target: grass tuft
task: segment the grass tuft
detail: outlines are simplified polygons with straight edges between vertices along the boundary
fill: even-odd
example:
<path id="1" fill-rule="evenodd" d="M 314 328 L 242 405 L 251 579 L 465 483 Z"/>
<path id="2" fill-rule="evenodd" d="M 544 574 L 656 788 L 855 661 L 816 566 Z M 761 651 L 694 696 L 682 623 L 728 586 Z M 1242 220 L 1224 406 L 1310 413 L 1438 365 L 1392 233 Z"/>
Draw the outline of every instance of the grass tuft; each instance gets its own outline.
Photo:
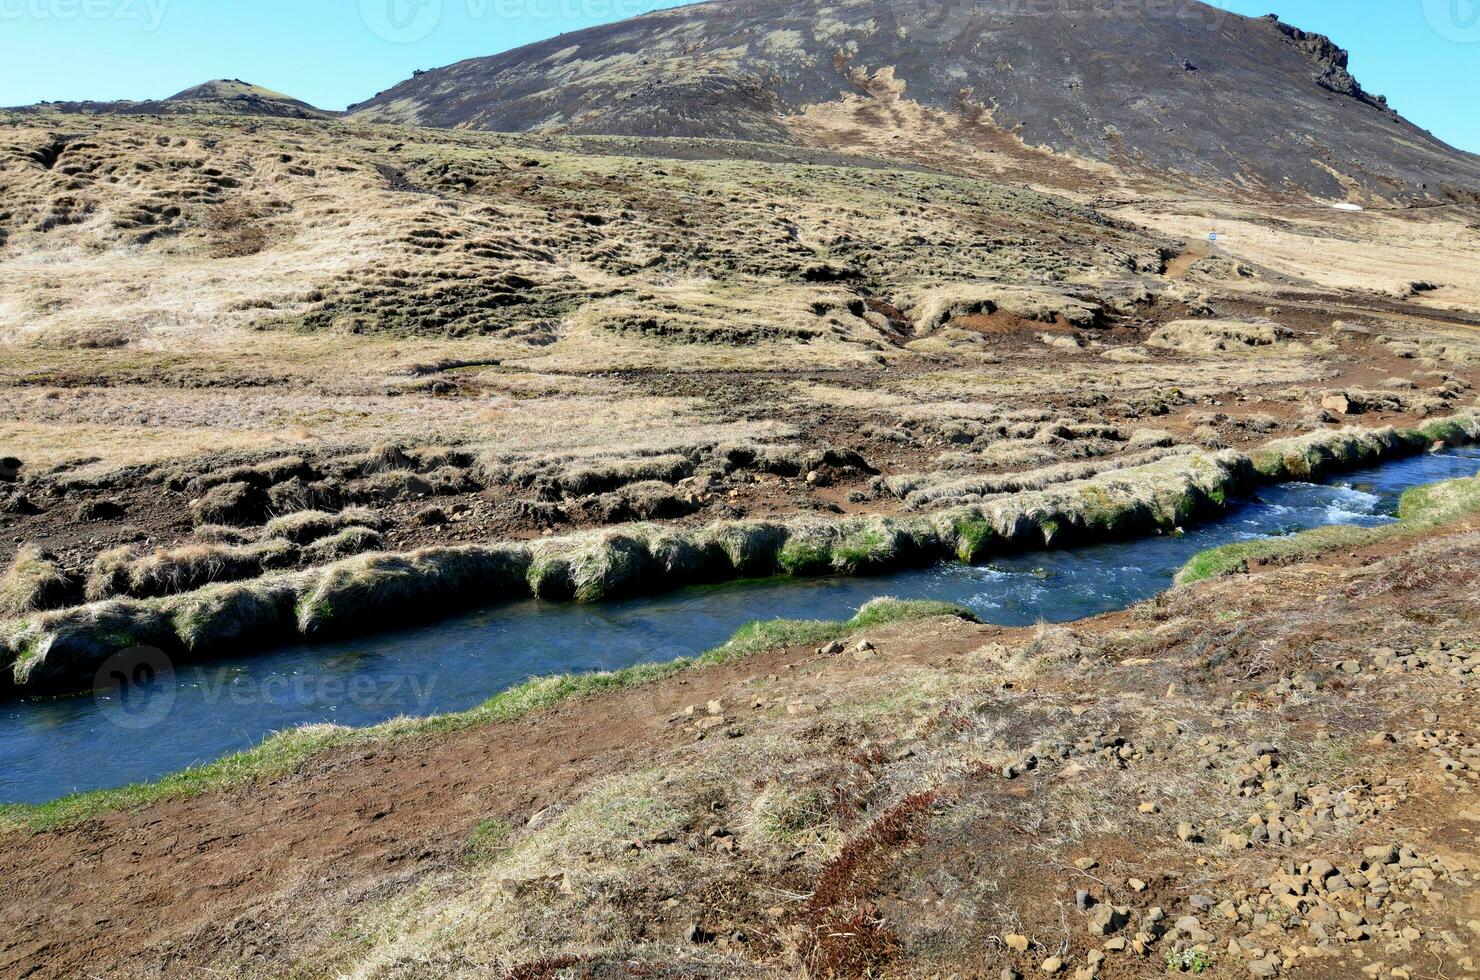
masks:
<path id="1" fill-rule="evenodd" d="M 71 587 L 71 580 L 53 558 L 35 546 L 27 546 L 20 549 L 9 567 L 0 578 L 0 616 L 21 616 L 54 607 L 66 599 Z"/>

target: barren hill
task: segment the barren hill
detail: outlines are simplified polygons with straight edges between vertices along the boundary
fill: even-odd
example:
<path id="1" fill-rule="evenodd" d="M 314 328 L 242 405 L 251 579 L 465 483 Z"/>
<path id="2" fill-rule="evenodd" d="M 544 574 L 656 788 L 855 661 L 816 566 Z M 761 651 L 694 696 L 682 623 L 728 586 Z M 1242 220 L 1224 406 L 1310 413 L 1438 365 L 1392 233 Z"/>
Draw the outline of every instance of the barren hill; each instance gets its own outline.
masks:
<path id="1" fill-rule="evenodd" d="M 334 114 L 283 94 L 238 80 L 214 80 L 185 90 L 162 100 L 93 102 L 51 102 L 26 109 L 101 115 L 185 115 L 208 114 L 248 115 L 283 118 L 316 119 L 330 119 Z"/>
<path id="2" fill-rule="evenodd" d="M 1329 40 L 1268 18 L 1248 19 L 1190 0 L 1110 6 L 1071 0 L 1026 4 L 997 0 L 863 0 L 842 4 L 808 0 L 721 0 L 656 13 L 419 74 L 349 111 L 360 120 L 509 131 L 722 138 L 801 143 L 951 163 L 1017 162 L 1044 149 L 1081 158 L 1072 166 L 1060 156 L 1056 167 L 1094 181 L 1097 161 L 1123 169 L 1328 197 L 1463 198 L 1480 190 L 1480 158 L 1455 150 L 1403 119 L 1350 75 L 1346 52 Z"/>

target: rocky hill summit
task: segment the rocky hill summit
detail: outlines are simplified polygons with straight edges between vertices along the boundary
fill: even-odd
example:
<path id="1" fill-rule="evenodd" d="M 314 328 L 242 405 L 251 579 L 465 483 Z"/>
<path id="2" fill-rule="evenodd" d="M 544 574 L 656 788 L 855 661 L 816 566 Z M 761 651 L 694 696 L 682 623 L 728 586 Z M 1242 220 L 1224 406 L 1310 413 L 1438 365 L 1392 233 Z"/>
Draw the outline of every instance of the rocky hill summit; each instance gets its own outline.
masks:
<path id="1" fill-rule="evenodd" d="M 320 119 L 332 118 L 335 114 L 277 92 L 239 80 L 214 80 L 190 88 L 162 100 L 146 100 L 47 102 L 21 110 L 65 112 L 98 115 L 187 115 L 218 114 L 260 116 L 279 118 Z"/>
<path id="2" fill-rule="evenodd" d="M 422 73 L 349 110 L 358 120 L 444 127 L 654 137 L 699 137 L 820 145 L 955 167 L 979 157 L 1054 163 L 1090 174 L 1107 163 L 1119 171 L 1337 199 L 1471 199 L 1480 188 L 1480 158 L 1456 150 L 1400 117 L 1352 76 L 1347 53 L 1333 41 L 1267 17 L 1248 19 L 1193 0 L 1108 5 L 1077 0 L 859 0 L 845 4 L 810 0 L 719 0 L 661 11 Z"/>

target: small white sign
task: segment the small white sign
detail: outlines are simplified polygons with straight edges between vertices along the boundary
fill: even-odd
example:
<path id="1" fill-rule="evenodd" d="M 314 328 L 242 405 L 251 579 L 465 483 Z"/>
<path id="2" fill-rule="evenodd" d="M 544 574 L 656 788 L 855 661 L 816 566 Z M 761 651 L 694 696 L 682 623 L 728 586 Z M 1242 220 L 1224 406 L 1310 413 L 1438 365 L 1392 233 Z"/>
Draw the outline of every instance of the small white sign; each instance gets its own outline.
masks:
<path id="1" fill-rule="evenodd" d="M 1210 242 L 1217 242 L 1219 238 L 1218 232 L 1211 232 L 1208 237 Z"/>

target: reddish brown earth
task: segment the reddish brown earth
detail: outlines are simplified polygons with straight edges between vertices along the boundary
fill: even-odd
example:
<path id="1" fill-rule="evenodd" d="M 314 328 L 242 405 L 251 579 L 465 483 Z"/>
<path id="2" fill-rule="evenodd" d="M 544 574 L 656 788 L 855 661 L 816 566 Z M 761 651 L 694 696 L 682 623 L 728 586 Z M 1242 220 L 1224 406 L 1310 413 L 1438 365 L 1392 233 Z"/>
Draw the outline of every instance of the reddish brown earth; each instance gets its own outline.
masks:
<path id="1" fill-rule="evenodd" d="M 740 664 L 697 671 L 641 689 L 577 701 L 518 722 L 364 751 L 330 753 L 290 776 L 235 790 L 111 815 L 74 829 L 36 835 L 0 834 L 0 879 L 5 898 L 0 916 L 0 976 L 171 975 L 210 963 L 217 956 L 290 955 L 333 931 L 333 920 L 306 921 L 289 915 L 293 907 L 319 907 L 389 888 L 403 888 L 458 863 L 478 822 L 496 817 L 520 824 L 606 775 L 646 766 L 695 739 L 692 730 L 680 723 L 685 706 L 735 694 L 770 674 L 769 696 L 795 699 L 825 689 L 827 676 L 810 650 L 792 649 L 756 656 Z M 998 631 L 966 629 L 951 646 L 909 652 L 913 662 L 949 661 Z"/>
<path id="2" fill-rule="evenodd" d="M 869 954 L 882 976 L 930 973 L 917 932 L 934 918 L 950 924 L 962 913 L 945 902 L 922 915 L 918 883 L 950 873 L 992 881 L 994 903 L 1018 917 L 997 929 L 996 944 L 958 962 L 965 975 L 995 975 L 1006 965 L 1035 972 L 1063 928 L 1071 963 L 1102 942 L 1085 938 L 1072 893 L 1088 888 L 1093 900 L 1185 913 L 1189 894 L 1255 895 L 1280 867 L 1323 856 L 1345 869 L 1368 843 L 1404 842 L 1456 871 L 1434 884 L 1442 899 L 1391 916 L 1440 955 L 1438 976 L 1455 976 L 1468 950 L 1440 939 L 1473 930 L 1480 900 L 1461 885 L 1480 870 L 1474 770 L 1445 774 L 1407 733 L 1438 727 L 1473 745 L 1477 730 L 1475 677 L 1371 667 L 1373 649 L 1468 651 L 1480 668 L 1480 626 L 1472 599 L 1480 548 L 1473 518 L 1428 539 L 1397 542 L 1179 592 L 1135 610 L 1083 623 L 1047 642 L 1036 630 L 1005 630 L 949 620 L 889 628 L 869 637 L 881 653 L 861 659 L 790 648 L 680 675 L 650 686 L 576 701 L 515 723 L 322 756 L 288 777 L 102 817 L 67 830 L 1 835 L 0 974 L 18 977 L 280 975 L 321 955 L 359 912 L 422 886 L 455 895 L 475 827 L 491 817 L 538 835 L 548 813 L 563 811 L 608 777 L 657 766 L 680 775 L 771 733 L 792 732 L 861 773 L 939 764 L 939 747 L 970 738 L 974 722 L 1002 725 L 1009 745 L 1051 722 L 1129 735 L 1137 751 L 1173 752 L 1164 762 L 1130 762 L 1132 783 L 1111 784 L 1089 758 L 1004 779 L 992 763 L 939 777 L 924 803 L 856 799 L 868 810 L 843 821 L 859 857 L 824 865 L 819 879 L 798 868 L 769 871 L 763 842 L 741 834 L 741 860 L 721 864 L 700 890 L 713 905 L 700 919 L 714 935 L 741 927 L 749 946 L 719 945 L 736 969 L 752 955 L 774 976 L 792 972 L 787 936 L 810 920 L 806 909 L 767 912 L 765 894 L 809 890 L 842 908 L 876 909 L 893 937 Z M 1346 773 L 1317 775 L 1361 787 L 1403 781 L 1393 804 L 1322 840 L 1243 851 L 1165 843 L 1174 817 L 1136 817 L 1132 785 L 1167 808 L 1221 806 L 1214 797 L 1176 802 L 1176 773 L 1196 771 L 1184 745 L 1158 751 L 1156 731 L 1171 717 L 1230 743 L 1275 738 L 1289 756 L 1274 764 L 1299 779 L 1306 748 L 1326 739 L 1361 747 Z M 967 687 L 984 671 L 981 651 L 997 645 L 1033 660 L 1066 643 L 1081 653 L 993 676 L 980 705 L 963 716 L 948 696 L 928 705 L 908 731 L 865 721 L 864 754 L 847 718 L 828 714 L 862 689 L 888 693 L 934 677 Z M 1337 949 L 1337 959 L 1293 959 L 1285 976 L 1359 976 L 1370 963 L 1425 962 L 1373 939 Z M 660 892 L 635 892 L 624 914 L 680 955 L 686 911 L 655 905 Z M 1088 798 L 1116 828 L 1064 841 L 1052 815 Z M 1163 949 L 1141 956 L 1113 952 L 1097 975 L 1128 978 L 1162 972 Z M 1216 918 L 1209 920 L 1219 977 L 1245 974 Z M 1314 669 L 1326 678 L 1318 698 L 1279 694 L 1280 683 Z M 726 704 L 726 728 L 695 729 L 705 703 Z M 821 721 L 777 713 L 782 704 L 821 706 Z M 1000 944 L 1009 931 L 1025 933 L 1035 945 L 1022 955 Z M 1397 732 L 1398 745 L 1374 750 L 1367 741 L 1372 731 Z M 1154 718 L 1136 714 L 1145 696 L 1162 706 Z M 844 958 L 823 972 L 857 976 Z M 1348 658 L 1362 665 L 1358 675 L 1333 669 Z M 1121 884 L 1134 876 L 1148 883 L 1140 893 Z M 826 943 L 806 955 L 844 955 Z M 516 976 L 554 976 L 533 965 Z M 703 840 L 702 815 L 689 832 Z"/>

